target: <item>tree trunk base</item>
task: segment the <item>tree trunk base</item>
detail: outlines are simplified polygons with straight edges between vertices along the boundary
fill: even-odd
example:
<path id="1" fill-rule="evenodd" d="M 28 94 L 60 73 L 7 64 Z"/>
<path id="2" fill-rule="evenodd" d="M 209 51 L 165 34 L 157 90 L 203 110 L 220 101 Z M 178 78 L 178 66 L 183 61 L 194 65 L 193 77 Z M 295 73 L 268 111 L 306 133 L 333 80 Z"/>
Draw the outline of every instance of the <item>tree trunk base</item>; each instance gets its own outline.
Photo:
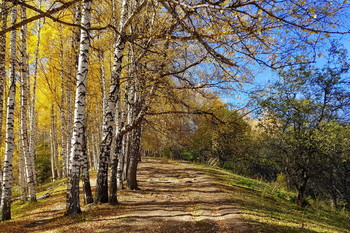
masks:
<path id="1" fill-rule="evenodd" d="M 11 213 L 10 206 L 6 205 L 1 205 L 0 208 L 0 221 L 12 220 L 11 219 Z"/>
<path id="2" fill-rule="evenodd" d="M 65 213 L 64 215 L 66 216 L 70 216 L 75 215 L 82 214 L 82 212 L 80 208 L 78 209 L 68 209 Z"/>

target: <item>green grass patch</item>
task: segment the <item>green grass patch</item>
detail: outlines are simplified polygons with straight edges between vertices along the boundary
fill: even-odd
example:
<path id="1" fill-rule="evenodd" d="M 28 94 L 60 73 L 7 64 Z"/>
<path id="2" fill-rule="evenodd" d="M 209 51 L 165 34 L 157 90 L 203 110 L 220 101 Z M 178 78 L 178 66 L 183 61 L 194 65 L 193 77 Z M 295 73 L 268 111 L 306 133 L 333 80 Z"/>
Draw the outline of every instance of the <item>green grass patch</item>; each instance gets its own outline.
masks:
<path id="1" fill-rule="evenodd" d="M 335 210 L 323 201 L 319 201 L 308 199 L 309 206 L 302 208 L 298 206 L 293 202 L 297 194 L 292 192 L 287 191 L 282 187 L 276 183 L 268 183 L 258 180 L 252 179 L 238 175 L 223 169 L 215 167 L 209 167 L 202 165 L 195 165 L 200 167 L 216 177 L 216 179 L 226 186 L 231 196 L 233 202 L 238 204 L 242 212 L 242 216 L 252 223 L 259 232 L 301 233 L 318 232 L 350 232 L 350 213 L 345 210 Z"/>
<path id="2" fill-rule="evenodd" d="M 253 181 L 244 178 L 241 178 L 235 182 L 239 185 L 243 185 L 242 186 L 254 189 L 257 187 L 257 183 L 255 182 L 251 182 Z"/>
<path id="3" fill-rule="evenodd" d="M 15 219 L 22 217 L 20 216 L 25 216 L 27 212 L 29 212 L 35 209 L 39 209 L 42 207 L 49 205 L 52 201 L 52 199 L 48 198 L 44 198 L 46 199 L 39 200 L 36 202 L 30 203 L 32 202 L 27 202 L 23 203 L 21 200 L 17 200 L 12 203 L 11 207 L 12 217 Z M 67 178 L 59 180 L 58 180 L 54 182 L 44 184 L 36 187 L 36 194 L 37 198 L 38 198 L 45 194 L 50 193 L 51 196 L 55 194 L 63 192 L 66 190 L 66 186 Z M 20 196 L 18 189 L 19 189 L 17 186 L 12 189 L 16 191 L 12 194 L 12 198 L 15 198 Z"/>

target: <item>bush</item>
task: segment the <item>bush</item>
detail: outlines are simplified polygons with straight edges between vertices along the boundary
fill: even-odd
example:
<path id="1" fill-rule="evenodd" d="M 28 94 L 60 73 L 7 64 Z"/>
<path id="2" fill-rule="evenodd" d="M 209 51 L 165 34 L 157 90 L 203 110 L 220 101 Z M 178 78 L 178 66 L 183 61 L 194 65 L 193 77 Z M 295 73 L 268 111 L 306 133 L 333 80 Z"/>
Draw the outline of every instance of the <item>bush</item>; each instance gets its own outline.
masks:
<path id="1" fill-rule="evenodd" d="M 38 184 L 43 184 L 43 183 L 51 181 L 51 164 L 49 155 L 44 156 L 44 155 L 40 156 L 37 156 L 36 161 L 35 159 L 36 167 L 36 180 Z"/>

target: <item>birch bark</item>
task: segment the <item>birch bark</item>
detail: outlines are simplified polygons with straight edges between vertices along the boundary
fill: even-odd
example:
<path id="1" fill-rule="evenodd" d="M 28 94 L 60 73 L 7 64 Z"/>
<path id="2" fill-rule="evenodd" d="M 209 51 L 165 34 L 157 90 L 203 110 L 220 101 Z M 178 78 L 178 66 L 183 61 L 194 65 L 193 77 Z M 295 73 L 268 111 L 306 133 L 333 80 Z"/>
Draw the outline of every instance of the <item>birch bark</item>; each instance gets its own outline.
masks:
<path id="1" fill-rule="evenodd" d="M 73 99 L 76 98 L 73 94 L 74 93 L 74 89 L 70 83 L 77 82 L 76 78 L 73 81 L 73 77 L 76 77 L 76 72 L 78 70 L 79 56 L 80 52 L 81 30 L 77 27 L 73 27 L 70 58 L 72 62 L 69 65 L 69 73 L 70 75 L 68 80 L 65 80 L 66 96 L 65 94 L 66 109 L 65 122 L 63 122 L 65 128 L 66 138 L 67 138 L 66 143 L 66 164 L 67 176 L 69 176 L 70 169 L 70 165 L 72 158 L 70 154 L 72 147 L 71 140 L 67 139 L 73 137 L 72 132 L 73 125 L 74 119 L 74 114 L 75 108 Z M 78 24 L 81 23 L 82 19 L 81 4 L 79 1 L 74 10 L 74 22 Z"/>
<path id="2" fill-rule="evenodd" d="M 123 177 L 123 173 L 125 165 L 126 155 L 128 153 L 127 149 L 128 141 L 128 134 L 125 134 L 118 137 L 117 135 L 117 139 L 120 138 L 121 143 L 120 141 L 121 146 L 119 155 L 118 159 L 117 172 L 117 186 L 118 190 L 123 189 L 123 181 L 124 181 Z M 124 127 L 126 123 L 128 114 L 128 103 L 129 99 L 128 94 L 130 86 L 130 81 L 128 78 L 125 85 L 124 99 L 123 104 L 121 111 L 120 128 L 120 129 Z M 119 132 L 116 133 L 119 135 Z"/>
<path id="3" fill-rule="evenodd" d="M 5 86 L 6 68 L 5 70 L 6 62 L 6 35 L 4 35 L 6 34 L 0 35 L 0 132 L 1 132 L 2 132 L 3 118 L 4 112 L 3 114 L 4 96 L 5 90 Z M 6 1 L 2 1 L 1 5 L 0 6 L 0 26 L 1 30 L 6 29 L 8 12 L 7 5 Z M 1 204 L 2 188 L 2 178 L 3 176 L 2 169 L 0 166 L 0 202 Z M 2 145 L 3 137 L 2 133 L 1 133 L 0 134 L 0 148 Z"/>
<path id="4" fill-rule="evenodd" d="M 82 180 L 83 184 L 84 202 L 86 204 L 93 203 L 93 199 L 90 181 L 89 170 L 89 164 L 87 150 L 87 143 L 86 132 L 85 130 L 83 137 L 82 156 Z"/>
<path id="5" fill-rule="evenodd" d="M 60 77 L 60 92 L 61 96 L 60 101 L 60 107 L 61 137 L 60 143 L 61 145 L 62 169 L 62 176 L 67 178 L 68 174 L 68 152 L 67 147 L 69 134 L 67 128 L 67 110 L 66 97 L 67 81 L 63 71 L 64 69 L 63 58 L 64 60 L 64 50 L 62 38 L 60 36 L 60 55 L 59 53 L 60 61 L 60 70 L 61 68 Z"/>
<path id="6" fill-rule="evenodd" d="M 133 136 L 131 153 L 130 154 L 130 163 L 128 167 L 127 180 L 127 188 L 131 190 L 136 190 L 138 189 L 137 176 L 137 170 L 139 159 L 140 161 L 141 140 L 142 124 L 141 124 L 132 131 Z"/>
<path id="7" fill-rule="evenodd" d="M 0 210 L 0 221 L 11 220 L 11 199 L 12 175 L 12 165 L 14 146 L 14 120 L 15 100 L 15 96 L 16 88 L 15 84 L 16 78 L 16 38 L 17 34 L 16 30 L 12 30 L 10 38 L 10 64 L 9 85 L 9 89 L 7 105 L 6 126 L 6 140 L 5 151 L 4 166 L 2 188 L 2 192 Z M 13 4 L 11 12 L 11 24 L 14 25 L 17 19 L 17 6 Z"/>
<path id="8" fill-rule="evenodd" d="M 29 118 L 30 124 L 29 132 L 30 130 L 29 137 L 29 153 L 32 160 L 33 168 L 35 172 L 35 135 L 36 129 L 35 130 L 36 124 L 35 106 L 36 98 L 36 83 L 38 71 L 39 53 L 39 48 L 41 37 L 41 19 L 38 20 L 37 29 L 37 40 L 35 52 L 34 72 L 33 79 L 31 84 L 32 88 L 31 102 L 30 107 L 30 114 Z M 34 172 L 33 175 L 35 184 L 36 184 L 36 173 Z M 41 0 L 39 0 L 39 10 L 41 7 Z"/>
<path id="9" fill-rule="evenodd" d="M 114 205 L 118 204 L 117 197 L 117 192 L 118 188 L 117 183 L 117 174 L 118 158 L 121 150 L 122 142 L 121 140 L 116 140 L 115 142 L 116 144 L 112 153 L 111 154 L 112 159 L 111 160 L 110 176 L 109 197 L 109 204 Z M 117 106 L 116 125 L 119 126 L 120 124 L 121 117 L 120 112 L 120 105 L 118 102 Z M 116 132 L 118 132 L 118 127 L 116 127 Z"/>
<path id="10" fill-rule="evenodd" d="M 80 43 L 80 47 L 78 63 L 76 90 L 75 103 L 74 118 L 73 133 L 71 143 L 71 152 L 70 157 L 71 159 L 68 183 L 67 188 L 67 198 L 66 215 L 72 215 L 81 213 L 79 195 L 79 183 L 81 162 L 81 158 L 84 152 L 84 136 L 86 128 L 85 124 L 86 122 L 86 115 L 85 111 L 86 105 L 86 81 L 88 70 L 88 62 L 90 42 L 89 34 L 87 30 L 90 26 L 91 12 L 91 0 L 84 0 L 82 6 L 82 17 L 81 24 L 84 29 L 81 29 Z"/>
<path id="11" fill-rule="evenodd" d="M 22 147 L 19 147 L 18 172 L 18 178 L 20 195 L 20 199 L 22 203 L 25 203 L 27 200 L 27 191 L 26 178 L 25 167 L 25 163 L 24 154 L 22 150 Z M 21 134 L 20 129 L 18 135 L 21 136 Z"/>
<path id="12" fill-rule="evenodd" d="M 57 152 L 56 143 L 55 133 L 56 135 L 55 124 L 55 117 L 54 106 L 52 103 L 51 108 L 51 115 L 50 134 L 50 142 L 51 150 L 50 148 L 51 162 L 51 169 L 52 181 L 55 181 L 56 179 L 56 171 L 55 167 L 56 163 L 56 156 Z"/>
<path id="13" fill-rule="evenodd" d="M 99 158 L 99 165 L 97 177 L 96 190 L 96 203 L 104 203 L 108 202 L 108 161 L 110 156 L 111 146 L 113 141 L 115 130 L 115 113 L 116 105 L 119 99 L 120 79 L 122 68 L 123 53 L 124 51 L 126 41 L 123 35 L 128 12 L 127 9 L 128 5 L 128 0 L 122 0 L 122 6 L 119 27 L 119 33 L 116 35 L 114 47 L 114 57 L 112 70 L 110 87 L 108 99 L 108 105 L 106 110 L 103 114 L 103 124 L 102 139 Z"/>
<path id="14" fill-rule="evenodd" d="M 29 88 L 28 84 L 29 76 L 29 71 L 27 49 L 27 26 L 26 24 L 21 27 L 21 50 L 20 48 L 21 56 L 21 62 L 20 60 L 21 68 L 21 77 L 20 100 L 20 114 L 21 146 L 22 147 L 21 151 L 23 154 L 26 179 L 28 189 L 29 199 L 31 203 L 36 201 L 35 185 L 34 178 L 33 159 L 30 157 L 32 156 L 29 151 L 28 130 L 27 124 L 28 116 L 28 104 Z M 22 21 L 26 20 L 27 16 L 25 7 L 21 7 L 21 19 Z"/>
<path id="15" fill-rule="evenodd" d="M 126 178 L 127 182 L 127 188 L 133 190 L 134 190 L 138 189 L 137 178 L 137 168 L 140 157 L 141 144 L 142 124 L 142 119 L 139 124 L 130 132 L 131 141 L 130 143 L 129 164 L 127 168 L 128 169 Z M 133 102 L 131 114 L 132 116 L 132 121 L 135 121 L 136 117 L 140 114 L 143 101 L 142 102 L 141 95 L 141 91 L 139 87 L 139 82 L 135 82 L 133 90 Z"/>
<path id="16" fill-rule="evenodd" d="M 5 85 L 6 69 L 5 71 L 6 57 L 6 35 L 4 35 L 6 34 L 0 35 L 0 132 L 2 132 L 3 112 L 4 99 Z M 6 1 L 2 1 L 0 8 L 0 26 L 2 30 L 6 28 L 8 11 L 7 9 L 7 5 Z M 0 147 L 2 144 L 2 138 L 3 140 L 2 134 L 0 134 Z M 1 175 L 0 180 L 2 177 Z"/>
<path id="17" fill-rule="evenodd" d="M 131 125 L 135 118 L 135 87 L 136 83 L 135 81 L 134 72 L 136 71 L 133 64 L 134 60 L 133 51 L 132 51 L 129 56 L 131 57 L 131 63 L 129 74 L 130 72 L 130 77 L 132 77 L 131 82 L 127 91 L 130 93 L 128 93 L 127 108 L 127 125 Z M 130 157 L 132 152 L 133 134 L 133 130 L 132 130 L 125 135 L 125 143 L 124 164 L 122 177 L 123 181 L 127 180 L 130 162 Z"/>

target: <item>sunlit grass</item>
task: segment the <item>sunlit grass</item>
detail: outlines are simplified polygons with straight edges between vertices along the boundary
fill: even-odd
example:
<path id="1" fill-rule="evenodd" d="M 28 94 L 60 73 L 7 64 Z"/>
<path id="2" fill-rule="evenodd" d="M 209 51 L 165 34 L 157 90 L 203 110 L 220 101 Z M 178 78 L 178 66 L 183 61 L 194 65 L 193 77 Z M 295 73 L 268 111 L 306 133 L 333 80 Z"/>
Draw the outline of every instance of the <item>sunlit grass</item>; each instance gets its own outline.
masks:
<path id="1" fill-rule="evenodd" d="M 233 202 L 239 205 L 242 212 L 242 216 L 255 225 L 259 232 L 332 232 L 350 232 L 350 213 L 345 210 L 334 210 L 323 201 L 308 200 L 309 205 L 304 208 L 297 206 L 294 202 L 297 193 L 290 192 L 279 186 L 273 183 L 268 183 L 237 175 L 225 170 L 217 168 L 209 168 L 202 166 L 212 174 L 216 176 L 218 180 L 235 189 L 231 194 Z"/>

